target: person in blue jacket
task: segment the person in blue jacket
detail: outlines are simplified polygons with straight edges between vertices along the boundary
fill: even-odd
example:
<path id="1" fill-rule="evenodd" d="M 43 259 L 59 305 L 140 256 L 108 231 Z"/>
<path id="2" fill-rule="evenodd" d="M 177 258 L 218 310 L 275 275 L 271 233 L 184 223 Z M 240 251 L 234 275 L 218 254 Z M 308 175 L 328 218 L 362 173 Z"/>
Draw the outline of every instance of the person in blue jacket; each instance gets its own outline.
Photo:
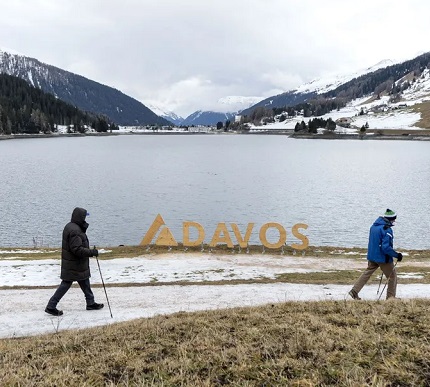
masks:
<path id="1" fill-rule="evenodd" d="M 397 276 L 393 259 L 396 258 L 399 263 L 403 257 L 401 253 L 394 250 L 393 245 L 394 234 L 392 228 L 397 217 L 397 215 L 394 211 L 387 209 L 383 216 L 378 217 L 370 228 L 367 257 L 368 263 L 367 269 L 362 274 L 348 293 L 354 300 L 360 300 L 359 293 L 374 272 L 379 268 L 388 279 L 387 293 L 386 298 L 388 299 L 396 297 L 397 280 Z"/>

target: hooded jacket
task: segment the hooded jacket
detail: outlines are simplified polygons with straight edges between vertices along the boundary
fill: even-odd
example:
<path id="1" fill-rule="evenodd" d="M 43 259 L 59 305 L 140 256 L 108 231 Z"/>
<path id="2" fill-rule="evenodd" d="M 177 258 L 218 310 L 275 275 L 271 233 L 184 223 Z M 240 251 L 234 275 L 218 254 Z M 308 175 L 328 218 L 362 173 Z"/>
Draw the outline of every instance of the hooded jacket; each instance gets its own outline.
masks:
<path id="1" fill-rule="evenodd" d="M 86 233 L 86 231 L 89 225 L 85 220 L 87 212 L 84 208 L 75 208 L 72 214 L 71 221 L 64 228 L 62 236 L 62 250 L 61 279 L 71 281 L 80 281 L 90 278 L 89 257 L 93 256 L 92 250 L 89 247 L 89 242 Z"/>
<path id="2" fill-rule="evenodd" d="M 393 262 L 393 257 L 398 257 L 398 253 L 393 249 L 393 241 L 394 237 L 391 222 L 383 217 L 379 217 L 373 224 L 370 229 L 369 238 L 367 258 L 370 261 L 378 263 L 389 263 Z"/>

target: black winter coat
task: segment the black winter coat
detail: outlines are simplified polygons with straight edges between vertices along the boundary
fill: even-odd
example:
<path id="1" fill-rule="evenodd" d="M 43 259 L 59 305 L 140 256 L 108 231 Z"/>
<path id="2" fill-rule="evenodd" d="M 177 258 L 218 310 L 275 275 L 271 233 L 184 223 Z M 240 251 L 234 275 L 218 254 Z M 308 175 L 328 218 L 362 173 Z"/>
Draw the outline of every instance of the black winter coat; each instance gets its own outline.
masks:
<path id="1" fill-rule="evenodd" d="M 80 281 L 90 278 L 89 257 L 93 256 L 92 251 L 89 247 L 89 242 L 86 233 L 86 231 L 89 225 L 85 220 L 87 212 L 84 208 L 75 208 L 72 214 L 71 221 L 65 227 L 63 231 L 62 242 L 62 248 L 61 279 L 71 281 Z"/>

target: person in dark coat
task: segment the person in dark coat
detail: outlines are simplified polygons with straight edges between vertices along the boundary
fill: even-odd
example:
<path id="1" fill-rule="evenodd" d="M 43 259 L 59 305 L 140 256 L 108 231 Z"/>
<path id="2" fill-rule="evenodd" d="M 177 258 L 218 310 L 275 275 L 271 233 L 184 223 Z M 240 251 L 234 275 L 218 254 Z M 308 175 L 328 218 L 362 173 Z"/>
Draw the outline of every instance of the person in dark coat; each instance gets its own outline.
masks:
<path id="1" fill-rule="evenodd" d="M 63 311 L 57 309 L 57 304 L 67 292 L 70 288 L 73 282 L 77 281 L 85 296 L 87 310 L 97 310 L 103 308 L 104 305 L 95 302 L 93 293 L 90 284 L 90 276 L 89 257 L 98 257 L 98 250 L 90 248 L 86 232 L 89 225 L 86 221 L 87 212 L 86 209 L 77 207 L 73 211 L 71 221 L 65 226 L 62 236 L 62 242 L 61 283 L 49 301 L 45 309 L 46 313 L 56 316 L 62 315 Z"/>
<path id="2" fill-rule="evenodd" d="M 388 285 L 386 299 L 396 298 L 397 276 L 393 261 L 395 257 L 399 263 L 403 258 L 402 253 L 394 251 L 393 242 L 394 236 L 392 228 L 396 220 L 397 215 L 393 210 L 387 209 L 383 216 L 378 217 L 370 228 L 367 258 L 368 262 L 368 267 L 362 274 L 348 293 L 353 299 L 358 300 L 362 299 L 358 295 L 360 291 L 368 281 L 373 273 L 379 268 L 388 279 Z"/>

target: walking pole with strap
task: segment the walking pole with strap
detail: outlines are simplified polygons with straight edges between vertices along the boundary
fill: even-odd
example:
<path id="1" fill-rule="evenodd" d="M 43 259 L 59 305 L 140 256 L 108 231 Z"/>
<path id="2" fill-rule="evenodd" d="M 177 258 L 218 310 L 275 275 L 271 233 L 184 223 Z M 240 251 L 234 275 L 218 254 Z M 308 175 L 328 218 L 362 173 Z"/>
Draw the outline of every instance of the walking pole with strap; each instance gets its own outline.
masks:
<path id="1" fill-rule="evenodd" d="M 102 273 L 100 267 L 99 261 L 97 255 L 96 258 L 97 263 L 101 278 L 102 283 L 106 297 L 110 313 L 111 317 L 112 319 L 113 317 L 109 301 L 106 289 L 102 275 Z M 96 249 L 96 246 L 94 246 L 94 249 Z"/>
<path id="2" fill-rule="evenodd" d="M 391 276 L 395 270 L 396 266 L 398 262 L 397 260 L 396 263 L 395 263 L 391 272 L 387 279 L 387 281 L 384 286 L 378 298 L 378 302 L 379 301 L 389 281 L 391 277 Z M 382 282 L 382 278 L 381 276 L 381 280 Z"/>

